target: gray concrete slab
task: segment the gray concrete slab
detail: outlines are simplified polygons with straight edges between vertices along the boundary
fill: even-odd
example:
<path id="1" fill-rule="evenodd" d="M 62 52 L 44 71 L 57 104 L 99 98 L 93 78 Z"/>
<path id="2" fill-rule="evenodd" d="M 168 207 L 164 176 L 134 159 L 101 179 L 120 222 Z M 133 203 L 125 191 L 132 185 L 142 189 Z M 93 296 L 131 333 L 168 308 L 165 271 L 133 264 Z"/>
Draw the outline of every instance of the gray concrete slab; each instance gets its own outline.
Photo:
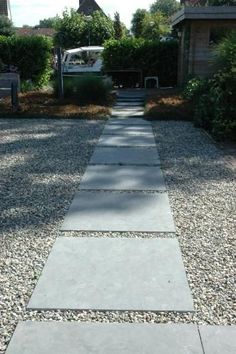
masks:
<path id="1" fill-rule="evenodd" d="M 89 165 L 86 170 L 85 174 L 82 178 L 80 185 L 80 189 L 95 190 L 136 190 L 143 191 L 147 190 L 152 191 L 166 191 L 166 187 L 161 169 L 157 166 L 118 166 L 100 165 L 95 166 Z"/>
<path id="2" fill-rule="evenodd" d="M 144 102 L 142 101 L 131 101 L 127 102 L 120 100 L 118 100 L 115 105 L 114 107 L 134 107 L 132 106 L 137 107 L 142 107 L 144 106 Z"/>
<path id="3" fill-rule="evenodd" d="M 146 193 L 136 192 L 132 193 L 126 192 L 119 193 L 119 192 L 99 191 L 95 192 L 81 191 L 76 194 L 63 223 L 62 230 L 67 231 L 92 231 L 143 232 L 175 232 L 175 227 L 167 193 Z"/>
<path id="4" fill-rule="evenodd" d="M 58 322 L 32 322 L 19 323 L 9 346 L 7 350 L 6 354 L 90 354 L 94 353 L 99 354 L 178 354 L 203 354 L 197 328 L 193 325 L 184 325 L 180 324 L 172 325 L 146 324 L 107 324 L 67 322 L 62 323 Z"/>
<path id="5" fill-rule="evenodd" d="M 145 97 L 143 96 L 117 96 L 117 98 L 116 102 L 141 102 L 143 103 L 145 99 Z"/>
<path id="6" fill-rule="evenodd" d="M 149 135 L 153 136 L 153 132 L 152 127 L 151 125 L 137 125 L 133 124 L 127 125 L 129 124 L 124 125 L 120 124 L 119 125 L 111 124 L 107 123 L 109 124 L 106 124 L 104 129 L 103 131 L 103 135 L 117 135 L 121 134 L 134 135 Z"/>
<path id="7" fill-rule="evenodd" d="M 116 116 L 121 117 L 139 117 L 144 116 L 144 111 L 141 109 L 135 109 L 131 110 L 127 109 L 122 110 L 114 109 L 112 111 L 112 116 L 115 117 L 113 116 L 118 117 Z"/>
<path id="8" fill-rule="evenodd" d="M 113 110 L 121 112 L 121 113 L 126 112 L 128 113 L 126 114 L 130 114 L 131 111 L 131 113 L 134 112 L 143 112 L 144 110 L 144 108 L 140 106 L 134 107 L 119 107 L 121 106 L 117 107 L 115 106 L 114 105 Z"/>
<path id="9" fill-rule="evenodd" d="M 151 123 L 141 118 L 126 118 L 120 117 L 122 118 L 110 118 L 108 121 L 107 126 L 108 124 L 111 125 L 113 124 L 118 125 L 142 125 L 151 126 Z"/>
<path id="10" fill-rule="evenodd" d="M 139 97 L 140 99 L 140 97 L 144 98 L 146 96 L 146 92 L 142 91 L 121 91 L 117 92 L 117 97 L 130 97 L 135 98 Z"/>
<path id="11" fill-rule="evenodd" d="M 137 135 L 117 134 L 115 135 L 102 135 L 99 140 L 97 146 L 98 147 L 102 146 L 109 147 L 115 146 L 120 147 L 136 147 L 134 146 L 143 147 L 156 147 L 155 139 L 153 134 L 149 135 Z"/>
<path id="12" fill-rule="evenodd" d="M 74 238 L 60 237 L 55 243 L 28 305 L 28 309 L 48 310 L 53 309 L 89 310 L 154 311 L 171 311 L 186 312 L 194 310 L 193 304 L 177 239 L 139 239 L 121 238 L 117 239 L 107 238 Z"/>
<path id="13" fill-rule="evenodd" d="M 236 354 L 236 326 L 200 326 L 199 328 L 205 354 Z"/>
<path id="14" fill-rule="evenodd" d="M 149 166 L 160 165 L 160 160 L 156 148 L 134 147 L 136 148 L 114 147 L 97 147 L 94 152 L 90 161 L 90 164 L 98 164 L 129 165 L 145 165 Z"/>

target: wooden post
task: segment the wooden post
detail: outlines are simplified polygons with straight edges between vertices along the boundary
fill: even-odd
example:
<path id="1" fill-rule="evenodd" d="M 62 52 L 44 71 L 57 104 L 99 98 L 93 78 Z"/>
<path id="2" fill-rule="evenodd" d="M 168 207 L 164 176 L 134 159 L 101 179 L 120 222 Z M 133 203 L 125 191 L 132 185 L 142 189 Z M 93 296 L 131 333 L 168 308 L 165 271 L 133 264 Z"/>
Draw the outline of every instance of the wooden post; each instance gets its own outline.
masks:
<path id="1" fill-rule="evenodd" d="M 17 82 L 12 82 L 11 85 L 11 98 L 12 108 L 15 113 L 18 110 L 19 106 L 18 88 L 18 86 Z"/>
<path id="2" fill-rule="evenodd" d="M 59 99 L 63 99 L 64 97 L 64 89 L 63 80 L 62 63 L 62 52 L 61 48 L 57 48 L 56 52 L 57 54 L 57 58 L 58 76 L 58 81 L 59 95 Z"/>

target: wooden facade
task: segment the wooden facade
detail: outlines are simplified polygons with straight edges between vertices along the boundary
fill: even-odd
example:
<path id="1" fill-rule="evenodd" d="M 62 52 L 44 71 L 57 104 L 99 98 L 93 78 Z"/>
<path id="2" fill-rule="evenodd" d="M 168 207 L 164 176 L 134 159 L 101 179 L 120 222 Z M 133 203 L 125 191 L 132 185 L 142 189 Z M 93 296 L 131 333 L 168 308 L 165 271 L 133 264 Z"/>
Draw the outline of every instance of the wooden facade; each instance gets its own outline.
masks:
<path id="1" fill-rule="evenodd" d="M 174 15 L 172 24 L 174 29 L 176 29 L 178 33 L 180 42 L 179 49 L 178 76 L 178 83 L 181 87 L 191 76 L 207 77 L 214 72 L 214 67 L 212 63 L 212 59 L 214 46 L 220 39 L 232 30 L 236 30 L 236 7 L 212 7 L 192 8 L 186 7 Z"/>

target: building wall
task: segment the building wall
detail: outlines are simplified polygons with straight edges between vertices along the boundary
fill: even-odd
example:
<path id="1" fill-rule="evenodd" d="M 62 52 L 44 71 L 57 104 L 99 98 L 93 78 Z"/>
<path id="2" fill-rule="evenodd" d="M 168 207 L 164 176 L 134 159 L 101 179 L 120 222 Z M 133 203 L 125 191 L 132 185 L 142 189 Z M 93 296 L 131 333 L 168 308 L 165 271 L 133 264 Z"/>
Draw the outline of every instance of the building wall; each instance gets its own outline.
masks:
<path id="1" fill-rule="evenodd" d="M 0 0 L 0 15 L 3 15 L 9 17 L 11 20 L 11 16 L 10 5 L 9 0 Z"/>
<path id="2" fill-rule="evenodd" d="M 179 67 L 179 77 L 178 81 L 181 86 L 186 81 L 189 76 L 193 76 L 206 77 L 214 72 L 214 68 L 212 58 L 213 51 L 214 47 L 214 43 L 211 43 L 212 34 L 216 32 L 228 32 L 232 29 L 236 29 L 236 21 L 232 20 L 232 21 L 201 21 L 196 20 L 194 21 L 186 21 L 182 28 L 182 32 L 180 40 Z M 189 39 L 186 37 L 188 32 Z"/>
<path id="3" fill-rule="evenodd" d="M 236 21 L 232 22 L 210 21 L 196 21 L 191 23 L 191 38 L 190 42 L 189 63 L 189 74 L 197 75 L 201 77 L 205 77 L 214 72 L 214 69 L 212 61 L 212 56 L 214 45 L 215 44 L 210 42 L 211 32 L 217 29 L 222 31 L 222 36 L 226 29 L 236 29 Z"/>

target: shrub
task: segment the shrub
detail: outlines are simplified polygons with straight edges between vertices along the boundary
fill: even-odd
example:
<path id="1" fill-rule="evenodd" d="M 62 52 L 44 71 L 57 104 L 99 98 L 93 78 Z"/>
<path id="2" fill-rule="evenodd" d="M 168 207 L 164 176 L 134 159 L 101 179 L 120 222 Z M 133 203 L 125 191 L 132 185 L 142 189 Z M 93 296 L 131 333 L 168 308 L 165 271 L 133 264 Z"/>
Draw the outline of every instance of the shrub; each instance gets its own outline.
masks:
<path id="1" fill-rule="evenodd" d="M 0 59 L 7 65 L 13 65 L 17 67 L 20 74 L 21 80 L 31 80 L 34 85 L 41 87 L 47 84 L 49 80 L 51 73 L 51 65 L 52 45 L 52 41 L 47 38 L 42 36 L 26 37 L 22 37 L 14 36 L 8 37 L 0 36 Z"/>
<path id="2" fill-rule="evenodd" d="M 182 94 L 185 99 L 194 101 L 200 98 L 200 97 L 203 93 L 207 92 L 208 84 L 208 80 L 196 77 L 191 79 L 187 82 Z"/>
<path id="3" fill-rule="evenodd" d="M 236 71 L 236 31 L 234 30 L 223 40 L 216 46 L 215 51 L 215 63 L 219 70 L 230 71 L 233 67 Z"/>
<path id="4" fill-rule="evenodd" d="M 227 139 L 236 140 L 236 106 L 235 102 L 236 92 L 236 31 L 234 31 L 217 46 L 215 50 L 215 64 L 218 70 L 212 78 L 208 80 L 193 79 L 188 82 L 184 91 L 184 95 L 195 104 L 194 120 L 195 124 L 208 130 L 216 139 L 221 140 Z"/>
<path id="5" fill-rule="evenodd" d="M 176 40 L 172 40 L 163 42 L 159 41 L 148 41 L 143 39 L 131 38 L 125 38 L 119 41 L 115 40 L 110 40 L 105 43 L 105 48 L 103 54 L 104 66 L 104 70 L 108 72 L 112 70 L 122 70 L 133 69 L 142 70 L 143 74 L 143 77 L 148 76 L 159 76 L 160 86 L 172 86 L 176 85 L 177 79 L 177 66 L 178 44 Z"/>
<path id="6" fill-rule="evenodd" d="M 86 75 L 86 76 L 64 77 L 64 98 L 70 98 L 76 101 L 79 105 L 90 104 L 103 104 L 107 102 L 109 93 L 111 89 L 110 85 L 104 81 L 102 77 L 98 77 L 91 75 Z M 55 94 L 59 93 L 58 92 L 58 84 L 56 81 L 54 87 Z"/>

